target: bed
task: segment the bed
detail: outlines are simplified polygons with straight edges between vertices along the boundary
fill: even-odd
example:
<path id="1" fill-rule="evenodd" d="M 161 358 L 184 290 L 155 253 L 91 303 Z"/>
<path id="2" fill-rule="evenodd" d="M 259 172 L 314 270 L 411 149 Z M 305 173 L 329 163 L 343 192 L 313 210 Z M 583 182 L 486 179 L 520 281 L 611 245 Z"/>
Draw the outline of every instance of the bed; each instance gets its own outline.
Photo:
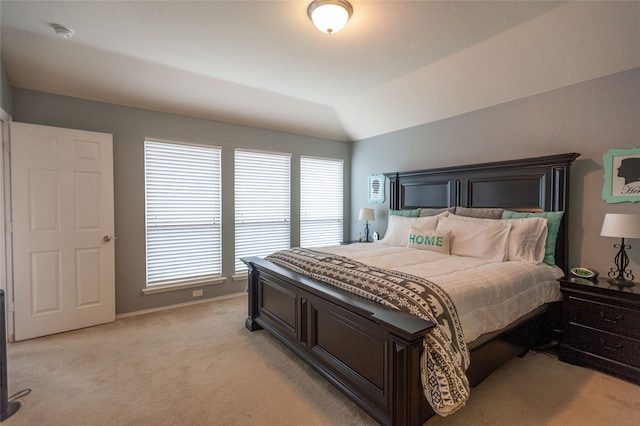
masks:
<path id="1" fill-rule="evenodd" d="M 436 323 L 380 304 L 353 293 L 267 259 L 253 257 L 243 259 L 249 268 L 248 287 L 248 315 L 245 325 L 251 331 L 265 328 L 381 424 L 412 425 L 422 424 L 435 413 L 426 398 L 421 379 L 421 358 L 425 350 L 424 345 L 438 330 Z M 518 212 L 564 212 L 558 225 L 553 261 L 562 272 L 567 272 L 569 201 L 569 167 L 579 154 L 569 153 L 542 157 L 405 172 L 384 173 L 389 181 L 389 208 L 398 211 L 452 208 L 481 209 L 500 208 Z M 523 355 L 528 349 L 548 342 L 559 325 L 559 302 L 553 301 L 537 307 L 512 323 L 490 334 L 484 334 L 469 345 L 470 363 L 464 374 L 470 386 L 476 386 L 493 371 L 514 357 Z M 349 249 L 338 250 L 338 254 L 348 254 Z M 372 249 L 374 245 L 364 244 L 362 248 Z"/>

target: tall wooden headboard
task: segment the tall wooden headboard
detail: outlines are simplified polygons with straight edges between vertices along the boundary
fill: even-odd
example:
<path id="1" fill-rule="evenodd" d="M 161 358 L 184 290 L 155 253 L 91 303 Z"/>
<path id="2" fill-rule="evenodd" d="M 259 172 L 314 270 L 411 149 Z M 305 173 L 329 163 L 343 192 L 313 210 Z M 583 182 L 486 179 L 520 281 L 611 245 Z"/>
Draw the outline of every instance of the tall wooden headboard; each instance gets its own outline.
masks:
<path id="1" fill-rule="evenodd" d="M 476 207 L 498 207 L 510 210 L 523 211 L 565 211 L 558 235 L 556 251 L 556 264 L 567 273 L 568 267 L 569 173 L 571 164 L 580 155 L 576 152 L 556 155 L 513 160 L 403 172 L 385 173 L 390 182 L 389 189 L 390 208 L 396 210 L 417 208 Z"/>

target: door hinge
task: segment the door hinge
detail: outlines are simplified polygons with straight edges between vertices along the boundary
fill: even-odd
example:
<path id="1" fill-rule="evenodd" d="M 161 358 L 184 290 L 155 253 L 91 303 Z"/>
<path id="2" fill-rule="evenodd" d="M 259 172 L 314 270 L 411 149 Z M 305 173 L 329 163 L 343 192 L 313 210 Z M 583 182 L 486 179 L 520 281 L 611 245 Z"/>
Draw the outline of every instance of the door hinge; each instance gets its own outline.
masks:
<path id="1" fill-rule="evenodd" d="M 6 224 L 6 231 L 10 233 L 14 232 L 13 231 L 13 223 L 10 222 Z"/>
<path id="2" fill-rule="evenodd" d="M 9 310 L 11 312 L 15 312 L 15 303 L 14 301 L 10 301 L 8 304 Z"/>

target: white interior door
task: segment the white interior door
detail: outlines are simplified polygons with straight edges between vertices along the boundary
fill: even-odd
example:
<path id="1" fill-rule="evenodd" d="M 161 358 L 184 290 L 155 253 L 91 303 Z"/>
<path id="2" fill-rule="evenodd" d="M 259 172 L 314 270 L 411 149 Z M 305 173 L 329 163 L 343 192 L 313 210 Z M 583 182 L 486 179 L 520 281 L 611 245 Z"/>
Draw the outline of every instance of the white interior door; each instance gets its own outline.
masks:
<path id="1" fill-rule="evenodd" d="M 113 165 L 112 136 L 108 134 L 40 126 L 13 122 L 10 126 L 10 133 L 13 270 L 13 290 L 15 306 L 14 340 L 21 340 L 114 321 L 115 317 L 115 265 L 113 197 Z"/>

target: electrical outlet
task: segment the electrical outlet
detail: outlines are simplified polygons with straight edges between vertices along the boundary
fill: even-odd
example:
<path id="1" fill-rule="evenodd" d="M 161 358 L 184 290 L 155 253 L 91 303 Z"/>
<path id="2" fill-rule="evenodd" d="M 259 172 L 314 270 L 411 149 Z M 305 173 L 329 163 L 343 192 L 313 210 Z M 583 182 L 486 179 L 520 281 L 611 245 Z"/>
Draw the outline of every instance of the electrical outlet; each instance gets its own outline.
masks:
<path id="1" fill-rule="evenodd" d="M 198 297 L 203 296 L 203 290 L 201 289 L 199 290 L 193 290 L 192 295 L 194 297 Z"/>

